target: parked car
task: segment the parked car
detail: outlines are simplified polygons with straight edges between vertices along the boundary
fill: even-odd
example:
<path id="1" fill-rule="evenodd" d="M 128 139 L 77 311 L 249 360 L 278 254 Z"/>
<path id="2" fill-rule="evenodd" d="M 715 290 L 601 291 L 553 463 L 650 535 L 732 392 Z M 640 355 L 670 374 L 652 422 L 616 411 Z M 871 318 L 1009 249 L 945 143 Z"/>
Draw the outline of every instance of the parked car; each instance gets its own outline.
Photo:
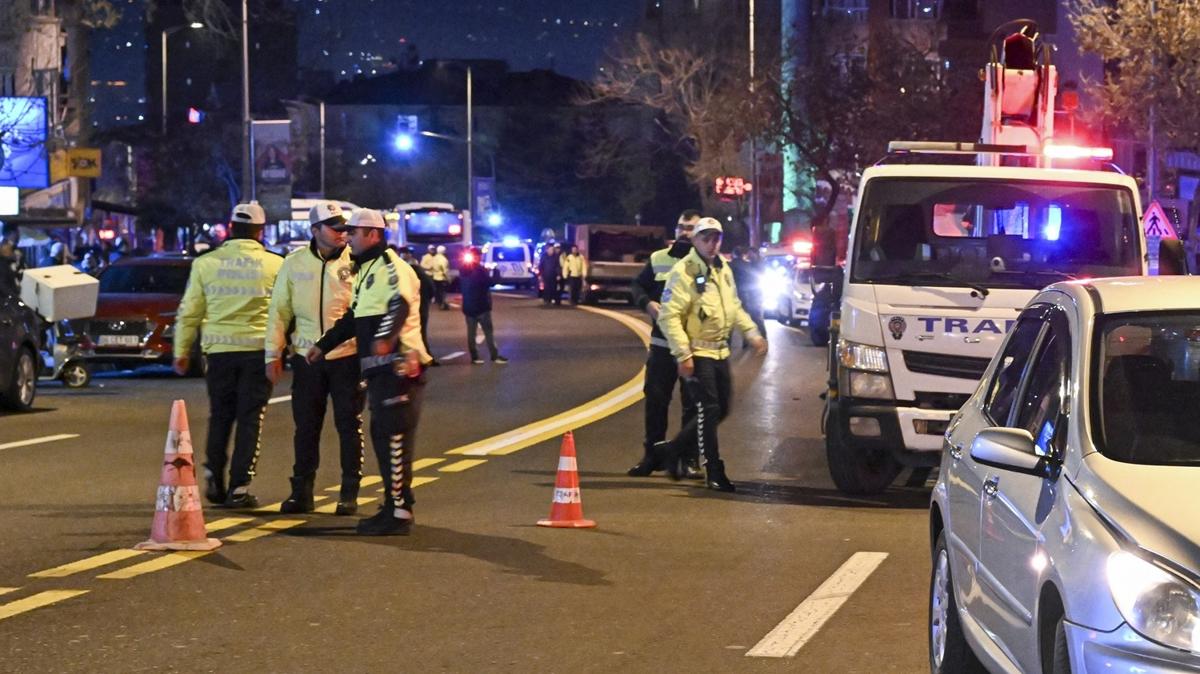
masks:
<path id="1" fill-rule="evenodd" d="M 168 364 L 172 362 L 175 313 L 186 288 L 193 257 L 182 255 L 157 255 L 148 257 L 125 257 L 107 268 L 99 277 L 100 285 L 96 314 L 87 322 L 84 330 L 93 346 L 87 357 L 89 363 L 115 364 L 124 367 L 135 367 L 148 364 Z M 199 375 L 203 360 L 193 353 L 193 374 Z"/>
<path id="2" fill-rule="evenodd" d="M 1200 279 L 1185 277 L 1138 277 L 1057 283 L 1039 292 L 1024 309 L 972 395 L 949 423 L 930 511 L 932 565 L 928 630 L 932 672 L 977 671 L 980 663 L 992 672 L 1200 672 L 1200 502 L 1195 498 L 1200 475 Z"/>
<path id="3" fill-rule="evenodd" d="M 40 319 L 33 310 L 22 302 L 15 286 L 0 282 L 0 404 L 7 408 L 22 411 L 30 410 L 36 393 L 36 382 L 40 366 L 38 357 L 40 326 Z"/>
<path id="4" fill-rule="evenodd" d="M 809 314 L 813 304 L 814 290 L 811 271 L 810 267 L 798 265 L 789 270 L 786 287 L 778 299 L 775 317 L 780 323 L 796 327 L 808 326 Z"/>
<path id="5" fill-rule="evenodd" d="M 534 272 L 532 247 L 529 243 L 508 241 L 501 243 L 493 243 L 485 244 L 482 251 L 484 268 L 489 271 L 493 284 L 502 284 L 511 285 L 517 288 L 534 288 L 538 280 Z"/>

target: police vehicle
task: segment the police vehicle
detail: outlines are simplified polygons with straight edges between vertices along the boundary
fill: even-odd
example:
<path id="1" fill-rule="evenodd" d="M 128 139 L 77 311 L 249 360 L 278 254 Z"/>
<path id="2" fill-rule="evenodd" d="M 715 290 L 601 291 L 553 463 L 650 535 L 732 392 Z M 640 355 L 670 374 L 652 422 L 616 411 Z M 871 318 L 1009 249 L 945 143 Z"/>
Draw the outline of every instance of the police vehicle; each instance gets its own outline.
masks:
<path id="1" fill-rule="evenodd" d="M 1036 29 L 1023 24 L 986 68 L 984 120 L 980 143 L 892 143 L 888 160 L 865 171 L 858 189 L 845 269 L 816 269 L 826 282 L 840 275 L 841 303 L 830 329 L 830 374 L 823 422 L 829 471 L 838 489 L 850 493 L 875 493 L 889 486 L 903 466 L 930 467 L 937 465 L 950 418 L 968 398 L 1022 309 L 1040 288 L 1058 281 L 1105 276 L 1136 276 L 1148 273 L 1137 183 L 1116 170 L 1101 170 L 1093 160 L 1111 159 L 1111 151 L 1040 142 L 1052 137 L 1056 72 L 1046 57 L 1037 57 Z M 973 166 L 951 163 L 961 157 L 976 161 Z M 935 163 L 910 163 L 933 156 Z"/>
<path id="2" fill-rule="evenodd" d="M 534 271 L 532 246 L 528 243 L 512 238 L 507 238 L 501 241 L 485 244 L 482 250 L 483 264 L 490 274 L 494 285 L 499 284 L 510 285 L 517 288 L 528 288 L 535 287 L 537 280 Z"/>

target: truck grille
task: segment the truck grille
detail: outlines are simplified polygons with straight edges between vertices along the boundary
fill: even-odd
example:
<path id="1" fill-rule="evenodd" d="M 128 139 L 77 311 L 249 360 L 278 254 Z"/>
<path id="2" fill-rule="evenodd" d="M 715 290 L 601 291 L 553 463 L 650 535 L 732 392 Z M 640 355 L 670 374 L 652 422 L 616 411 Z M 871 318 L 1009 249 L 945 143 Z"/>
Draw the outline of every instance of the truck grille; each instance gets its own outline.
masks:
<path id="1" fill-rule="evenodd" d="M 990 362 L 991 358 L 970 357 L 927 352 L 909 351 L 905 350 L 903 354 L 905 365 L 910 372 L 931 375 L 976 380 L 981 378 Z"/>

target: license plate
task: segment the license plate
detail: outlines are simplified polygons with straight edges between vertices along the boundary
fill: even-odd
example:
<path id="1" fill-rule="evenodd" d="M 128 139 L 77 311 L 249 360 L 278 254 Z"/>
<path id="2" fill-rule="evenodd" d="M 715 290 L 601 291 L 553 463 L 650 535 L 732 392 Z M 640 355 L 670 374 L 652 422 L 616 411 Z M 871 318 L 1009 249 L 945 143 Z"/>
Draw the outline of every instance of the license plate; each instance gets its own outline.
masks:
<path id="1" fill-rule="evenodd" d="M 100 335 L 98 338 L 98 346 L 113 346 L 136 347 L 141 345 L 141 338 L 136 335 Z"/>

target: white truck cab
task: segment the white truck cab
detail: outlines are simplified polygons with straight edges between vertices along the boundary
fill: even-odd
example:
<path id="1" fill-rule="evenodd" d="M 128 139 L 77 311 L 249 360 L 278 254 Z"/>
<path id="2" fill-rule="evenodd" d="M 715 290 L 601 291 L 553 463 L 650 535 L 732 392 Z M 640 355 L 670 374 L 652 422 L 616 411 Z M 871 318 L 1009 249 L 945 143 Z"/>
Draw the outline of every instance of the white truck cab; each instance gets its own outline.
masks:
<path id="1" fill-rule="evenodd" d="M 888 486 L 903 466 L 934 466 L 939 462 L 943 436 L 952 415 L 978 386 L 979 379 L 1024 305 L 1044 286 L 1066 279 L 1146 275 L 1147 265 L 1137 185 L 1131 177 L 1108 171 L 960 165 L 896 165 L 872 167 L 863 173 L 844 273 L 839 316 L 833 331 L 825 433 L 831 474 L 840 490 L 855 493 L 873 493 Z"/>

